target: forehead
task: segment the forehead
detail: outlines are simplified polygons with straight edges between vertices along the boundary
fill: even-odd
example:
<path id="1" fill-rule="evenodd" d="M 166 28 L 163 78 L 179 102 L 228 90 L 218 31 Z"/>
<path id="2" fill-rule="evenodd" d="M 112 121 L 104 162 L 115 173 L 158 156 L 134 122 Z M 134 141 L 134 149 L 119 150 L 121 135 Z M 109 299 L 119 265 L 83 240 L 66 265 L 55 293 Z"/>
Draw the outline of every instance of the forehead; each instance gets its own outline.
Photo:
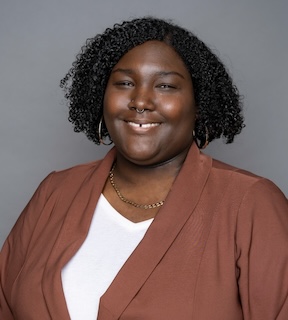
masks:
<path id="1" fill-rule="evenodd" d="M 160 41 L 148 41 L 142 44 L 135 47 L 129 51 L 124 55 L 122 57 L 113 69 L 120 68 L 136 68 L 138 69 L 146 65 L 151 65 L 160 69 L 168 69 L 171 71 L 177 70 L 187 74 L 189 74 L 187 69 L 183 61 L 176 51 L 172 47 L 165 43 Z"/>

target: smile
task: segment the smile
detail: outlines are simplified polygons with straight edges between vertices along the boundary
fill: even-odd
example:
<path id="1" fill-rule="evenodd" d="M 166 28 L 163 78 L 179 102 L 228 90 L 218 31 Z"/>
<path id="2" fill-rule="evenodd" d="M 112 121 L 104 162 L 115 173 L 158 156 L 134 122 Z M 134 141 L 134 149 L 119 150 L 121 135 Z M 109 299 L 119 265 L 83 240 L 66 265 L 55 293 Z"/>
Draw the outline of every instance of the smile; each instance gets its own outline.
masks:
<path id="1" fill-rule="evenodd" d="M 134 127 L 141 128 L 146 128 L 155 127 L 160 125 L 160 123 L 137 123 L 128 121 L 127 123 L 132 126 Z"/>

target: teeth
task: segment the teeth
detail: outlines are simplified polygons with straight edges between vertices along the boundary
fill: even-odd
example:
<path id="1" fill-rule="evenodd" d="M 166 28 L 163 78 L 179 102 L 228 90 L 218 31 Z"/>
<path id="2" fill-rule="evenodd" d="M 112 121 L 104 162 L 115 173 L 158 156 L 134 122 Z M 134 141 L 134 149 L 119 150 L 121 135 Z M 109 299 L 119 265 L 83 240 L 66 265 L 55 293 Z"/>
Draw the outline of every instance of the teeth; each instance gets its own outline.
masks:
<path id="1" fill-rule="evenodd" d="M 132 122 L 128 122 L 129 125 L 136 127 L 143 128 L 147 128 L 152 127 L 159 126 L 159 123 L 150 123 L 140 124 Z"/>

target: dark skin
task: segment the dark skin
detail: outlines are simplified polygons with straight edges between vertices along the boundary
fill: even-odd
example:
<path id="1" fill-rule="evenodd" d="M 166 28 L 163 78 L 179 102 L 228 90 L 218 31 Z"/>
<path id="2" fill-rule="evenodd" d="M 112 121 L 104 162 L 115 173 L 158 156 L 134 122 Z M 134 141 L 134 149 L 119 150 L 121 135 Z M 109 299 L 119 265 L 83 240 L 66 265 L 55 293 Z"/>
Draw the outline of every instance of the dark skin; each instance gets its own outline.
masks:
<path id="1" fill-rule="evenodd" d="M 182 166 L 193 140 L 193 131 L 196 113 L 196 108 L 191 77 L 183 61 L 171 46 L 159 41 L 149 41 L 134 48 L 122 57 L 113 69 L 108 82 L 104 99 L 104 117 L 107 128 L 117 150 L 117 162 L 114 172 L 114 180 L 121 193 L 128 199 L 140 204 L 152 204 L 166 198 L 177 175 Z M 144 210 L 123 202 L 118 196 L 107 179 L 103 193 L 112 206 L 125 217 L 134 222 L 139 222 L 155 217 L 160 208 Z M 144 109 L 144 113 L 137 113 L 136 108 L 140 110 Z"/>

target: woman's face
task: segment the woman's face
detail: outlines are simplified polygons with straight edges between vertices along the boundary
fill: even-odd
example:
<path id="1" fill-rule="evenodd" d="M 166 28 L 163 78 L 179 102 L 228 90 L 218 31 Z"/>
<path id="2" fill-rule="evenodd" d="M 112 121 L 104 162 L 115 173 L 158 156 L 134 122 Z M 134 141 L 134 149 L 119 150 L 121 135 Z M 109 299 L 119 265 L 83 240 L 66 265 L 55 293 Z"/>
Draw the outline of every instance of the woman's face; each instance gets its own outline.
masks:
<path id="1" fill-rule="evenodd" d="M 157 41 L 148 41 L 143 44 L 135 47 L 122 57 L 113 69 L 108 82 L 104 98 L 104 119 L 109 133 L 117 149 L 127 160 L 140 165 L 153 165 L 168 161 L 186 152 L 193 139 L 192 133 L 194 126 L 196 110 L 191 77 L 184 63 L 175 50 L 163 42 Z M 136 108 L 140 110 L 144 109 L 144 113 L 137 113 Z"/>

